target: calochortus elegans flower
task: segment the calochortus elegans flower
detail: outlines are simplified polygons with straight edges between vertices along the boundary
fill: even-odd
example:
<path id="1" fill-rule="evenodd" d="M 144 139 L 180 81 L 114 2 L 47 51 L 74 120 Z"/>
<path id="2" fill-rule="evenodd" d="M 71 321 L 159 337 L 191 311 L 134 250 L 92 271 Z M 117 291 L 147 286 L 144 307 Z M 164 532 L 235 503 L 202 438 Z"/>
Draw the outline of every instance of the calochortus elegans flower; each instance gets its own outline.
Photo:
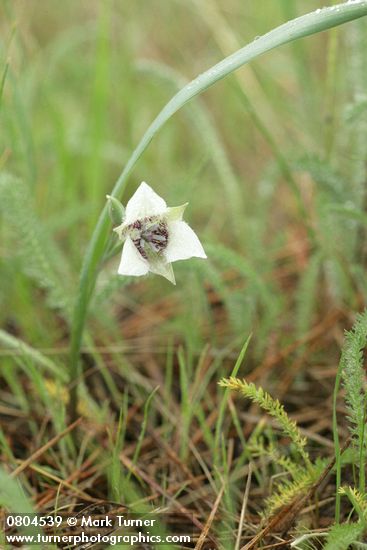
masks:
<path id="1" fill-rule="evenodd" d="M 127 204 L 125 212 L 117 200 L 110 197 L 110 213 L 116 218 L 116 214 L 121 216 L 122 223 L 113 229 L 121 240 L 125 241 L 118 270 L 120 275 L 139 276 L 146 275 L 149 271 L 164 277 L 175 285 L 175 279 L 172 267 L 172 262 L 193 257 L 206 258 L 205 252 L 196 234 L 187 223 L 183 221 L 183 213 L 188 203 L 177 207 L 168 207 L 165 201 L 146 183 L 142 182 Z"/>

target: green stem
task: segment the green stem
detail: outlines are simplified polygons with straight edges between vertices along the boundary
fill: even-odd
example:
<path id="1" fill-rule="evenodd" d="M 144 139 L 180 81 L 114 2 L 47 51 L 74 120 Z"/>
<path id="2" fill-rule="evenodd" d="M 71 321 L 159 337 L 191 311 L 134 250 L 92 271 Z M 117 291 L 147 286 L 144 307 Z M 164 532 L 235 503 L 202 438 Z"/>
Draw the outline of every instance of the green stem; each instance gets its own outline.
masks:
<path id="1" fill-rule="evenodd" d="M 339 436 L 338 432 L 337 413 L 337 398 L 339 391 L 341 382 L 342 370 L 342 364 L 340 361 L 336 375 L 333 396 L 333 435 L 335 454 L 336 483 L 335 511 L 335 522 L 338 523 L 340 522 L 340 510 L 341 496 L 339 492 L 339 488 L 341 487 L 341 454 Z"/>
<path id="2" fill-rule="evenodd" d="M 245 64 L 266 52 L 297 39 L 317 33 L 358 18 L 367 15 L 367 0 L 361 0 L 360 2 L 346 3 L 310 13 L 283 24 L 227 57 L 217 64 L 190 82 L 171 99 L 161 111 L 146 131 L 127 163 L 110 194 L 116 197 L 122 196 L 129 175 L 155 135 L 170 117 L 193 98 L 203 92 L 212 85 Z M 97 269 L 100 259 L 103 255 L 109 228 L 108 211 L 105 205 L 96 226 L 83 261 L 79 286 L 79 291 L 76 299 L 71 332 L 70 365 L 70 381 L 72 385 L 70 396 L 69 412 L 72 419 L 76 418 L 77 402 L 77 380 L 79 373 L 79 362 L 80 352 L 89 303 L 97 276 Z"/>
<path id="3" fill-rule="evenodd" d="M 359 446 L 360 444 L 359 453 L 359 490 L 361 494 L 365 494 L 365 441 L 366 419 L 366 398 L 365 396 L 364 404 L 364 408 L 363 425 L 361 426 L 361 430 L 359 438 Z"/>

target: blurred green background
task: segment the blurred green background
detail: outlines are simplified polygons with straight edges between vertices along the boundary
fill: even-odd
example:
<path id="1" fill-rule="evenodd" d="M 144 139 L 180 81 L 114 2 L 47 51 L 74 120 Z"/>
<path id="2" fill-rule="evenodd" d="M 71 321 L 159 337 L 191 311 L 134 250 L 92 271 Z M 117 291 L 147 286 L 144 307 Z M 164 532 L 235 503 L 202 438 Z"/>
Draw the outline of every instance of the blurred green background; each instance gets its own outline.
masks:
<path id="1" fill-rule="evenodd" d="M 230 374 L 239 348 L 251 332 L 253 336 L 243 372 L 264 361 L 282 363 L 282 374 L 268 367 L 266 374 L 279 382 L 296 365 L 298 371 L 312 363 L 335 367 L 343 330 L 366 302 L 367 21 L 360 20 L 273 50 L 219 83 L 177 113 L 157 135 L 130 176 L 124 203 L 144 179 L 172 206 L 189 201 L 186 218 L 202 240 L 209 259 L 174 263 L 177 287 L 156 276 L 135 279 L 116 276 L 118 257 L 101 265 L 83 348 L 83 366 L 88 375 L 81 405 L 93 408 L 93 420 L 117 420 L 119 410 L 133 448 L 140 436 L 136 460 L 144 437 L 140 423 L 148 416 L 147 396 L 159 384 L 160 400 L 155 400 L 150 421 L 186 461 L 189 439 L 199 425 L 210 461 L 226 470 L 227 465 L 219 450 L 224 410 L 217 416 L 222 394 L 216 384 L 220 376 Z M 4 421 L 0 436 L 2 450 L 10 464 L 42 443 L 39 427 L 46 410 L 59 432 L 65 425 L 65 384 L 71 316 L 83 254 L 106 198 L 135 146 L 154 117 L 179 88 L 224 57 L 284 21 L 331 3 L 314 0 L 78 0 L 2 0 L 0 6 L 0 239 L 0 328 L 41 351 L 56 362 L 60 377 L 43 379 L 29 358 L 20 358 L 10 350 L 2 332 L 0 399 Z M 109 440 L 97 430 L 78 450 L 80 464 L 93 448 L 114 456 L 109 496 L 122 497 L 119 455 L 124 435 L 117 424 L 110 424 Z M 75 449 L 63 443 L 50 462 L 63 480 L 74 469 Z M 242 497 L 234 478 L 234 494 L 228 493 L 228 509 L 239 509 Z M 307 343 L 313 341 L 316 326 L 319 341 L 295 362 Z M 243 449 L 246 443 L 232 407 L 231 412 Z M 285 379 L 284 393 L 293 382 L 292 374 Z M 247 456 L 239 452 L 239 473 Z M 323 341 L 323 330 L 332 331 Z M 299 395 L 291 402 L 299 406 Z M 309 385 L 302 388 L 310 397 Z"/>
<path id="2" fill-rule="evenodd" d="M 206 341 L 218 346 L 235 345 L 253 330 L 258 353 L 265 351 L 268 336 L 275 331 L 281 340 L 301 337 L 324 312 L 335 307 L 359 308 L 366 300 L 365 254 L 366 68 L 366 25 L 362 20 L 272 51 L 216 85 L 172 118 L 151 144 L 131 176 L 125 200 L 144 179 L 172 205 L 189 201 L 188 219 L 205 244 L 210 260 L 176 263 L 177 288 L 154 276 L 142 281 L 116 277 L 117 258 L 101 269 L 92 316 L 99 344 L 124 338 L 119 320 L 133 314 L 147 319 L 134 337 L 183 339 L 189 348 L 198 352 Z M 288 19 L 321 6 L 319 1 L 284 0 L 259 2 L 231 0 L 147 1 L 14 1 L 1 2 L 1 55 L 3 88 L 0 118 L 1 170 L 19 177 L 19 184 L 9 182 L 1 188 L 1 325 L 37 347 L 67 344 L 68 322 L 83 254 L 103 203 L 128 157 L 152 119 L 180 86 L 231 52 Z M 131 346 L 135 340 L 125 334 Z"/>

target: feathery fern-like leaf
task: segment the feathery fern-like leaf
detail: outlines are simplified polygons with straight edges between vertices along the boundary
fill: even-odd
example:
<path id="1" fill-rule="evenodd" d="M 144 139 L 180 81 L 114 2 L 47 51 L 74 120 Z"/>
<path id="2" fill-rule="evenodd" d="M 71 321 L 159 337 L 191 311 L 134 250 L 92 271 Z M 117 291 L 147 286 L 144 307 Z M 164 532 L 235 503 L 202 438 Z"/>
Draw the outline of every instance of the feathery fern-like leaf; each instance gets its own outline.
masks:
<path id="1" fill-rule="evenodd" d="M 326 465 L 326 461 L 320 461 L 306 469 L 298 465 L 298 469 L 293 467 L 297 465 L 288 459 L 283 464 L 287 467 L 291 466 L 290 473 L 293 479 L 278 482 L 275 489 L 270 496 L 266 500 L 265 517 L 269 517 L 271 515 L 284 505 L 289 504 L 292 500 L 305 494 L 306 490 L 310 488 L 313 483 L 315 483 L 323 471 Z"/>
<path id="2" fill-rule="evenodd" d="M 357 541 L 360 536 L 364 531 L 365 527 L 362 523 L 353 523 L 349 524 L 338 524 L 333 526 L 328 535 L 327 541 L 324 547 L 324 550 L 348 550 L 351 544 Z"/>
<path id="3" fill-rule="evenodd" d="M 343 383 L 346 392 L 345 397 L 348 413 L 348 417 L 351 423 L 351 433 L 358 441 L 359 446 L 364 436 L 366 399 L 365 388 L 366 380 L 363 365 L 363 350 L 367 343 L 367 310 L 358 316 L 355 323 L 350 331 L 346 333 L 345 342 L 342 351 L 341 360 L 341 368 Z"/>
<path id="4" fill-rule="evenodd" d="M 61 252 L 43 224 L 36 214 L 28 188 L 21 180 L 4 172 L 0 177 L 0 208 L 7 223 L 11 227 L 14 237 L 14 252 L 21 258 L 23 271 L 35 281 L 38 286 L 46 290 L 49 305 L 62 311 L 65 317 L 69 317 L 71 306 L 69 297 L 70 289 L 66 292 L 63 285 L 70 277 L 66 267 L 66 261 Z"/>
<path id="5" fill-rule="evenodd" d="M 228 379 L 222 379 L 219 383 L 222 387 L 226 387 L 233 390 L 237 391 L 257 404 L 277 420 L 282 428 L 284 433 L 289 437 L 294 444 L 296 449 L 299 453 L 308 467 L 312 466 L 311 465 L 309 456 L 305 449 L 307 442 L 306 438 L 303 438 L 296 423 L 290 419 L 281 403 L 273 398 L 261 388 L 257 388 L 253 383 L 249 383 L 245 380 L 242 380 L 232 377 Z"/>
<path id="6" fill-rule="evenodd" d="M 339 492 L 342 496 L 343 495 L 347 496 L 357 513 L 360 521 L 367 521 L 367 496 L 365 493 L 363 494 L 355 488 L 348 486 L 345 487 L 340 487 Z"/>
<path id="7" fill-rule="evenodd" d="M 265 510 L 263 514 L 266 517 L 273 515 L 277 510 L 291 502 L 296 496 L 302 496 L 307 488 L 311 486 L 313 479 L 309 472 L 303 470 L 303 475 L 299 475 L 297 480 L 294 481 L 288 480 L 278 484 L 276 489 L 270 497 L 265 500 Z"/>

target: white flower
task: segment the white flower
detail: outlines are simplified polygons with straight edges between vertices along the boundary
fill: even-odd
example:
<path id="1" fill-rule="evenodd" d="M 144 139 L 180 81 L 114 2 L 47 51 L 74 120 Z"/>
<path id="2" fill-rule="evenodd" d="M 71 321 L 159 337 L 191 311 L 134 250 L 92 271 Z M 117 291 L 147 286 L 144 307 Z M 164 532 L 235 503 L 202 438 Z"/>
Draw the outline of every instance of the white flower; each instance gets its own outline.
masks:
<path id="1" fill-rule="evenodd" d="M 177 207 L 167 207 L 166 203 L 160 196 L 156 194 L 150 186 L 143 181 L 127 204 L 123 223 L 114 229 L 120 239 L 125 240 L 118 272 L 122 275 L 138 276 L 145 275 L 150 271 L 164 277 L 175 285 L 175 279 L 171 263 L 178 260 L 182 260 L 194 257 L 207 258 L 204 250 L 198 238 L 192 229 L 182 219 L 187 204 Z"/>

